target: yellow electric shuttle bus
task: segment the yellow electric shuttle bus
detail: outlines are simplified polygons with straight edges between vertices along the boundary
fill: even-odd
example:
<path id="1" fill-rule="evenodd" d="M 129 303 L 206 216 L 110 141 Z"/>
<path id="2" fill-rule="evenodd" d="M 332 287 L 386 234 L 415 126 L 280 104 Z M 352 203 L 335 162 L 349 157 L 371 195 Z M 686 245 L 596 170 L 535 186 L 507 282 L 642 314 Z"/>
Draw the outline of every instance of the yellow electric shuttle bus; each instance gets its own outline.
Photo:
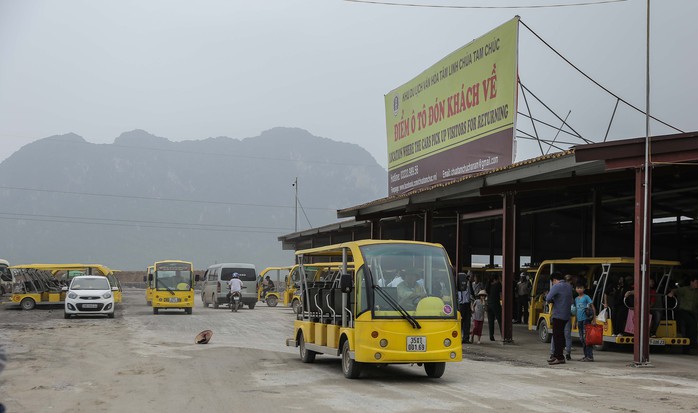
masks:
<path id="1" fill-rule="evenodd" d="M 154 266 L 148 266 L 146 270 L 146 276 L 144 276 L 145 288 L 146 286 L 145 293 L 146 303 L 148 306 L 152 306 L 153 286 L 153 280 Z"/>
<path id="2" fill-rule="evenodd" d="M 114 293 L 114 301 L 119 304 L 122 300 L 122 288 L 112 269 L 100 264 L 75 264 L 38 264 L 18 265 L 10 267 L 15 279 L 15 286 L 11 300 L 14 304 L 19 304 L 24 310 L 30 310 L 41 304 L 63 304 L 65 297 L 62 287 L 69 284 L 73 277 L 80 275 L 99 275 L 104 276 L 108 279 L 110 286 L 119 288 Z"/>
<path id="3" fill-rule="evenodd" d="M 462 359 L 460 327 L 453 270 L 446 252 L 440 244 L 403 241 L 361 240 L 296 252 L 301 274 L 305 274 L 306 268 L 315 266 L 322 261 L 343 263 L 338 271 L 328 273 L 326 277 L 317 279 L 301 276 L 302 309 L 294 323 L 294 337 L 287 339 L 287 345 L 299 347 L 301 361 L 313 362 L 317 354 L 341 356 L 343 374 L 348 378 L 358 378 L 363 366 L 370 364 L 414 364 L 423 365 L 428 376 L 436 378 L 443 376 L 446 362 L 456 362 Z M 349 263 L 353 263 L 355 270 L 350 268 Z"/>
<path id="4" fill-rule="evenodd" d="M 607 315 L 603 330 L 603 345 L 600 349 L 607 349 L 611 344 L 630 345 L 634 343 L 634 336 L 625 332 L 625 325 L 629 310 L 633 307 L 631 298 L 620 296 L 617 291 L 626 291 L 632 283 L 634 271 L 634 259 L 625 257 L 582 257 L 578 258 L 550 260 L 542 262 L 537 271 L 532 286 L 528 330 L 537 330 L 539 339 L 544 342 L 550 342 L 552 335 L 551 320 L 552 304 L 545 304 L 545 297 L 550 288 L 550 277 L 553 272 L 559 272 L 564 275 L 571 275 L 575 284 L 580 282 L 584 284 L 597 312 L 607 307 Z M 667 295 L 671 290 L 673 285 L 671 278 L 673 268 L 680 264 L 676 261 L 651 260 L 649 276 L 655 288 L 650 297 L 650 312 L 652 317 L 650 346 L 685 346 L 690 344 L 690 339 L 679 337 L 674 312 L 677 304 L 676 300 Z M 572 337 L 579 337 L 575 315 L 572 319 Z"/>
<path id="5" fill-rule="evenodd" d="M 154 270 L 152 276 L 148 280 L 152 279 L 153 291 L 152 300 L 153 314 L 158 314 L 160 309 L 183 309 L 186 314 L 192 314 L 194 302 L 194 282 L 199 280 L 198 276 L 194 277 L 193 264 L 190 262 L 175 260 L 167 260 L 154 263 Z"/>

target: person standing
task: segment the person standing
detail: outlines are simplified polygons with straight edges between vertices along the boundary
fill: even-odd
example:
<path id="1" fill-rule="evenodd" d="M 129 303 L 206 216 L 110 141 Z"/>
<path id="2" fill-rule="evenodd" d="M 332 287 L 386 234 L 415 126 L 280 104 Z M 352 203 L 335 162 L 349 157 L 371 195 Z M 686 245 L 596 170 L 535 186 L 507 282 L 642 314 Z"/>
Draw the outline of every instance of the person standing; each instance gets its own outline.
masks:
<path id="1" fill-rule="evenodd" d="M 472 285 L 470 279 L 473 273 L 468 272 L 466 276 L 467 280 L 467 286 L 465 291 L 459 291 L 458 294 L 459 310 L 461 314 L 461 323 L 462 343 L 470 343 L 469 338 L 472 311 L 471 306 L 473 299 L 473 295 Z"/>
<path id="2" fill-rule="evenodd" d="M 668 295 L 669 296 L 678 298 L 677 320 L 679 324 L 683 326 L 684 336 L 690 339 L 690 346 L 683 346 L 683 352 L 686 354 L 690 353 L 691 347 L 695 348 L 698 344 L 696 342 L 698 339 L 697 322 L 698 324 L 698 274 L 694 274 L 690 279 L 690 284 L 687 286 L 680 287 L 671 291 Z"/>
<path id="3" fill-rule="evenodd" d="M 470 283 L 472 292 L 475 293 L 485 289 L 483 283 L 482 283 L 479 275 L 477 274 L 473 274 L 471 278 L 472 281 Z M 477 299 L 476 295 L 472 298 Z"/>
<path id="4" fill-rule="evenodd" d="M 522 272 L 520 276 L 520 280 L 517 284 L 517 312 L 516 321 L 517 323 L 522 322 L 528 325 L 529 302 L 531 289 L 531 285 L 527 278 L 525 273 Z"/>
<path id="5" fill-rule="evenodd" d="M 502 323 L 501 318 L 502 315 L 501 300 L 502 285 L 499 279 L 499 275 L 494 275 L 487 291 L 487 310 L 489 329 L 490 341 L 495 341 L 494 333 L 495 319 L 499 326 L 501 336 Z"/>
<path id="6" fill-rule="evenodd" d="M 587 346 L 586 341 L 586 326 L 588 326 L 595 317 L 595 310 L 591 298 L 585 294 L 585 287 L 583 283 L 578 283 L 576 287 L 576 291 L 578 295 L 575 299 L 576 315 L 580 341 L 581 341 L 583 349 L 584 357 L 579 360 L 585 362 L 594 362 L 593 351 L 593 346 Z"/>
<path id="7" fill-rule="evenodd" d="M 552 322 L 554 346 L 554 351 L 552 356 L 548 361 L 550 365 L 563 364 L 566 362 L 563 354 L 563 350 L 565 346 L 565 336 L 564 332 L 565 326 L 569 321 L 571 316 L 570 311 L 572 304 L 572 288 L 568 283 L 564 282 L 562 274 L 558 272 L 551 273 L 552 286 L 546 297 L 546 302 L 553 304 L 552 317 Z"/>
<path id="8" fill-rule="evenodd" d="M 484 319 L 485 310 L 487 293 L 483 290 L 478 292 L 478 297 L 473 300 L 471 307 L 473 314 L 473 325 L 472 334 L 470 340 L 473 344 L 474 343 L 480 344 Z M 474 340 L 477 335 L 477 341 Z"/>

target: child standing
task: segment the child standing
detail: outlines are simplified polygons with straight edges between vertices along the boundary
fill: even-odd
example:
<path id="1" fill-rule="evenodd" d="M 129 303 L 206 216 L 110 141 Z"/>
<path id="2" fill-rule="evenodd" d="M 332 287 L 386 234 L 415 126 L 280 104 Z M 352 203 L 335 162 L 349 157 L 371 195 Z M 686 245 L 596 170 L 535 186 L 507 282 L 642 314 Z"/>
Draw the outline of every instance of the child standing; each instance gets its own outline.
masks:
<path id="1" fill-rule="evenodd" d="M 474 300 L 471 304 L 472 311 L 473 317 L 473 326 L 471 338 L 470 342 L 474 342 L 475 335 L 477 338 L 477 344 L 481 344 L 482 326 L 483 328 L 485 309 L 485 301 L 487 294 L 484 289 L 478 292 L 478 299 Z"/>
<path id="2" fill-rule="evenodd" d="M 593 346 L 586 346 L 586 340 L 585 327 L 591 323 L 595 316 L 595 310 L 591 298 L 585 294 L 585 286 L 582 284 L 577 284 L 576 291 L 578 295 L 575 299 L 575 305 L 577 310 L 576 315 L 580 339 L 582 343 L 584 355 L 585 356 L 578 361 L 589 362 L 594 362 L 593 353 Z"/>

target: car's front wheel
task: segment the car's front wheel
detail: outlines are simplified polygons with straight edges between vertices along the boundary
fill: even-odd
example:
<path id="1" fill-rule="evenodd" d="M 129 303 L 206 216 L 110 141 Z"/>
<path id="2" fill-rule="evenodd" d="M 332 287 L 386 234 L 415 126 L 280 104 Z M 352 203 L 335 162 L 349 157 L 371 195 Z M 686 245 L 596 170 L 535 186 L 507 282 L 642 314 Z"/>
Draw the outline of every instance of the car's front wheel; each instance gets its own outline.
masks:
<path id="1" fill-rule="evenodd" d="M 66 312 L 64 312 L 64 317 L 65 319 L 69 319 L 71 318 L 71 314 L 70 314 Z"/>
<path id="2" fill-rule="evenodd" d="M 115 313 L 113 312 L 107 314 L 108 318 L 113 318 L 115 317 Z"/>

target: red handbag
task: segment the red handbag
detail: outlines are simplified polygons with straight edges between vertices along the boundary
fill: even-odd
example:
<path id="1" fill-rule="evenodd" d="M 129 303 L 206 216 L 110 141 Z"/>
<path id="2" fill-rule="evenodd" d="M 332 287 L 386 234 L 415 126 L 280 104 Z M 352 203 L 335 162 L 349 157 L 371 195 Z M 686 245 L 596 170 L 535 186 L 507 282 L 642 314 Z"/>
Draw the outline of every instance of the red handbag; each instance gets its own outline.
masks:
<path id="1" fill-rule="evenodd" d="M 584 327 L 585 337 L 585 341 L 587 346 L 599 345 L 603 344 L 603 324 L 586 324 Z"/>

